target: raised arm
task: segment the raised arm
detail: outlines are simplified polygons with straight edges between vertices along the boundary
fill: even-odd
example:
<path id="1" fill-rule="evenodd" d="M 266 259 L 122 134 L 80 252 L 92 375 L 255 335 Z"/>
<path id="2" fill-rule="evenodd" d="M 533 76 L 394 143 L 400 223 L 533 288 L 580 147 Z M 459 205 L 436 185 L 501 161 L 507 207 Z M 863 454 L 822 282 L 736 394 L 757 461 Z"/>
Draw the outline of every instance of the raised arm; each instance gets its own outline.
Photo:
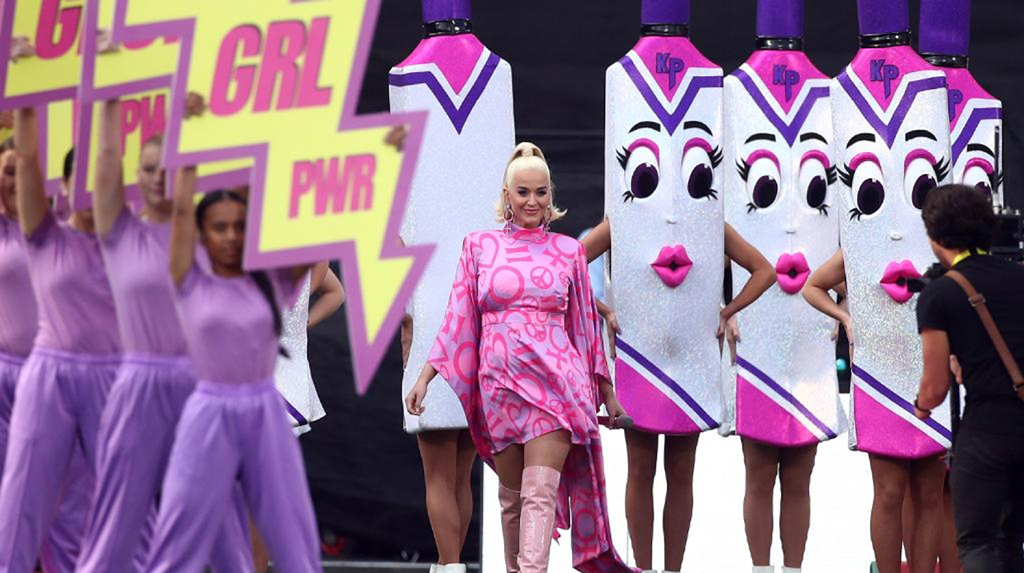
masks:
<path id="1" fill-rule="evenodd" d="M 170 249 L 170 260 L 169 264 L 172 278 L 176 286 L 181 285 L 194 263 L 197 233 L 194 195 L 196 187 L 197 177 L 196 168 L 192 166 L 178 170 L 174 192 Z"/>
<path id="2" fill-rule="evenodd" d="M 30 236 L 39 226 L 49 211 L 49 204 L 46 197 L 43 174 L 39 157 L 38 124 L 35 109 L 30 107 L 18 109 L 15 115 L 15 148 L 17 155 L 17 165 L 15 182 L 17 191 L 16 197 L 21 228 L 25 236 Z"/>
<path id="3" fill-rule="evenodd" d="M 741 290 L 721 312 L 722 319 L 727 320 L 756 300 L 776 282 L 776 275 L 771 263 L 754 247 L 747 242 L 731 225 L 725 224 L 725 251 L 727 257 L 748 271 L 751 276 Z"/>
<path id="4" fill-rule="evenodd" d="M 601 255 L 610 250 L 611 246 L 610 224 L 608 219 L 606 218 L 591 230 L 581 241 L 586 251 L 587 263 L 592 262 Z"/>
<path id="5" fill-rule="evenodd" d="M 308 327 L 312 327 L 321 322 L 338 310 L 345 300 L 345 291 L 339 279 L 329 267 L 327 262 L 321 262 L 314 267 L 312 273 L 311 290 L 320 294 L 319 298 L 309 310 Z"/>
<path id="6" fill-rule="evenodd" d="M 123 163 L 120 145 L 120 134 L 121 122 L 119 100 L 113 99 L 102 102 L 99 126 L 99 148 L 96 166 L 93 203 L 97 232 L 102 237 L 110 232 L 125 206 L 122 169 Z"/>

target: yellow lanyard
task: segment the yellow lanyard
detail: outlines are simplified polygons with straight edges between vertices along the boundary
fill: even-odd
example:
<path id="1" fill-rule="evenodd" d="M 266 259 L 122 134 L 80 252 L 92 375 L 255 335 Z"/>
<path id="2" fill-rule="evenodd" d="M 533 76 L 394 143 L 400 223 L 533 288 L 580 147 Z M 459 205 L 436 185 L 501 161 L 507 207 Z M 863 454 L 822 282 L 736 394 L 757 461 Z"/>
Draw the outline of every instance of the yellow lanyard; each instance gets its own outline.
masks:
<path id="1" fill-rule="evenodd" d="M 961 252 L 954 258 L 952 266 L 956 267 L 955 266 L 964 260 L 975 254 L 984 255 L 988 255 L 987 251 L 980 249 L 974 252 L 967 250 Z"/>

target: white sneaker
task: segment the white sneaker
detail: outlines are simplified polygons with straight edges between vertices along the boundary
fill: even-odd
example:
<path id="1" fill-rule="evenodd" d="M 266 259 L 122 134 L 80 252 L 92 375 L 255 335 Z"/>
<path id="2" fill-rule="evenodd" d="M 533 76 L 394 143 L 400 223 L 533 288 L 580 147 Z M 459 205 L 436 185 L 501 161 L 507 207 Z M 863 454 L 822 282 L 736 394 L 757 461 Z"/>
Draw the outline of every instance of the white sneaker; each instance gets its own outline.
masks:
<path id="1" fill-rule="evenodd" d="M 449 564 L 445 565 L 437 565 L 436 573 L 467 573 L 467 566 L 464 564 Z"/>
<path id="2" fill-rule="evenodd" d="M 753 566 L 752 571 L 754 573 L 774 573 L 774 566 L 768 566 Z"/>
<path id="3" fill-rule="evenodd" d="M 782 567 L 782 573 L 801 573 L 801 568 L 795 568 L 785 567 L 786 566 Z"/>

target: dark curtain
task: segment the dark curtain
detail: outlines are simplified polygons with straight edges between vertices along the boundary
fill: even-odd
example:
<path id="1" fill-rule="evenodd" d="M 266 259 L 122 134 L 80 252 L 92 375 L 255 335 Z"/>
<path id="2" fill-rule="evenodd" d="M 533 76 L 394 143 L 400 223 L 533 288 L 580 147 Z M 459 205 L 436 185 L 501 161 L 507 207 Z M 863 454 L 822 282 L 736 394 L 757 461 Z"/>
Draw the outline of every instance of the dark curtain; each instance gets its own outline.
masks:
<path id="1" fill-rule="evenodd" d="M 560 205 L 569 209 L 569 215 L 556 230 L 573 236 L 600 220 L 603 210 L 604 71 L 636 42 L 639 23 L 639 0 L 479 0 L 473 5 L 475 30 L 483 42 L 513 65 L 517 140 L 532 140 L 544 149 L 552 165 Z M 302 442 L 320 525 L 329 540 L 336 536 L 345 540 L 345 551 L 350 557 L 430 561 L 434 559 L 433 540 L 426 517 L 422 471 L 415 440 L 402 431 L 400 389 L 401 367 L 398 343 L 393 344 L 367 396 L 357 397 L 353 389 L 349 351 L 343 312 L 311 332 L 309 355 L 314 377 L 328 414 Z M 982 86 L 1004 101 L 1004 157 L 1008 203 L 1018 208 L 1024 207 L 1022 163 L 1024 125 L 1020 113 L 1024 99 L 1024 12 L 1016 0 L 974 0 L 970 67 Z M 690 37 L 702 52 L 729 72 L 746 59 L 753 48 L 755 0 L 693 0 Z M 420 3 L 413 0 L 384 0 L 359 106 L 362 113 L 388 110 L 387 70 L 413 50 L 420 38 Z M 835 76 L 858 49 L 855 0 L 806 0 L 805 50 L 824 73 Z M 476 521 L 463 558 L 472 561 L 478 559 L 480 534 Z M 911 0 L 912 23 L 916 30 L 918 2 Z M 471 158 L 452 157 L 452 165 Z"/>

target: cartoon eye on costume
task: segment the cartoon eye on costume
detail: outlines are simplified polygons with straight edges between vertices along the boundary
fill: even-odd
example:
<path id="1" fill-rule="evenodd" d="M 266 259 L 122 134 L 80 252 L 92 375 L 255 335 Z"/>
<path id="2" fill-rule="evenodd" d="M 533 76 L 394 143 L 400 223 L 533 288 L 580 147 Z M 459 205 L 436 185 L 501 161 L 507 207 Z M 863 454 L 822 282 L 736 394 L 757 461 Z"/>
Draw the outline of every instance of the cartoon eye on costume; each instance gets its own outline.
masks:
<path id="1" fill-rule="evenodd" d="M 836 171 L 834 167 L 830 167 L 827 155 L 821 151 L 816 150 L 805 153 L 801 160 L 799 176 L 799 190 L 803 192 L 807 205 L 828 217 L 828 210 L 830 206 L 826 202 L 828 195 L 828 186 L 836 182 Z"/>
<path id="2" fill-rule="evenodd" d="M 657 145 L 647 139 L 639 139 L 617 153 L 618 160 L 624 171 L 625 183 L 624 202 L 648 198 L 657 190 L 660 180 L 660 153 Z"/>
<path id="3" fill-rule="evenodd" d="M 996 172 L 991 162 L 983 158 L 972 158 L 966 164 L 962 180 L 963 185 L 974 187 L 987 196 L 991 198 L 994 191 L 1002 184 L 1003 174 Z"/>
<path id="4" fill-rule="evenodd" d="M 849 211 L 850 218 L 859 220 L 864 216 L 870 216 L 877 212 L 883 204 L 885 199 L 885 193 L 884 180 L 878 159 L 872 153 L 861 153 L 854 157 L 850 165 L 840 172 L 839 176 L 845 185 L 849 186 L 853 195 L 855 207 Z"/>
<path id="5" fill-rule="evenodd" d="M 772 152 L 765 150 L 756 150 L 746 160 L 742 160 L 738 166 L 741 178 L 745 181 L 749 201 L 747 205 L 748 213 L 761 209 L 767 208 L 774 204 L 779 194 L 780 170 L 778 160 Z"/>
<path id="6" fill-rule="evenodd" d="M 929 192 L 948 174 L 949 161 L 941 159 L 937 162 L 931 153 L 923 149 L 918 149 L 909 153 L 905 160 L 905 175 L 904 188 L 912 205 L 917 209 L 922 208 Z"/>
<path id="7" fill-rule="evenodd" d="M 717 200 L 718 191 L 713 188 L 715 182 L 713 170 L 721 164 L 722 154 L 720 148 L 712 148 L 711 144 L 702 138 L 694 138 L 687 142 L 684 147 L 681 173 L 688 193 L 694 199 L 708 198 L 710 200 Z"/>

